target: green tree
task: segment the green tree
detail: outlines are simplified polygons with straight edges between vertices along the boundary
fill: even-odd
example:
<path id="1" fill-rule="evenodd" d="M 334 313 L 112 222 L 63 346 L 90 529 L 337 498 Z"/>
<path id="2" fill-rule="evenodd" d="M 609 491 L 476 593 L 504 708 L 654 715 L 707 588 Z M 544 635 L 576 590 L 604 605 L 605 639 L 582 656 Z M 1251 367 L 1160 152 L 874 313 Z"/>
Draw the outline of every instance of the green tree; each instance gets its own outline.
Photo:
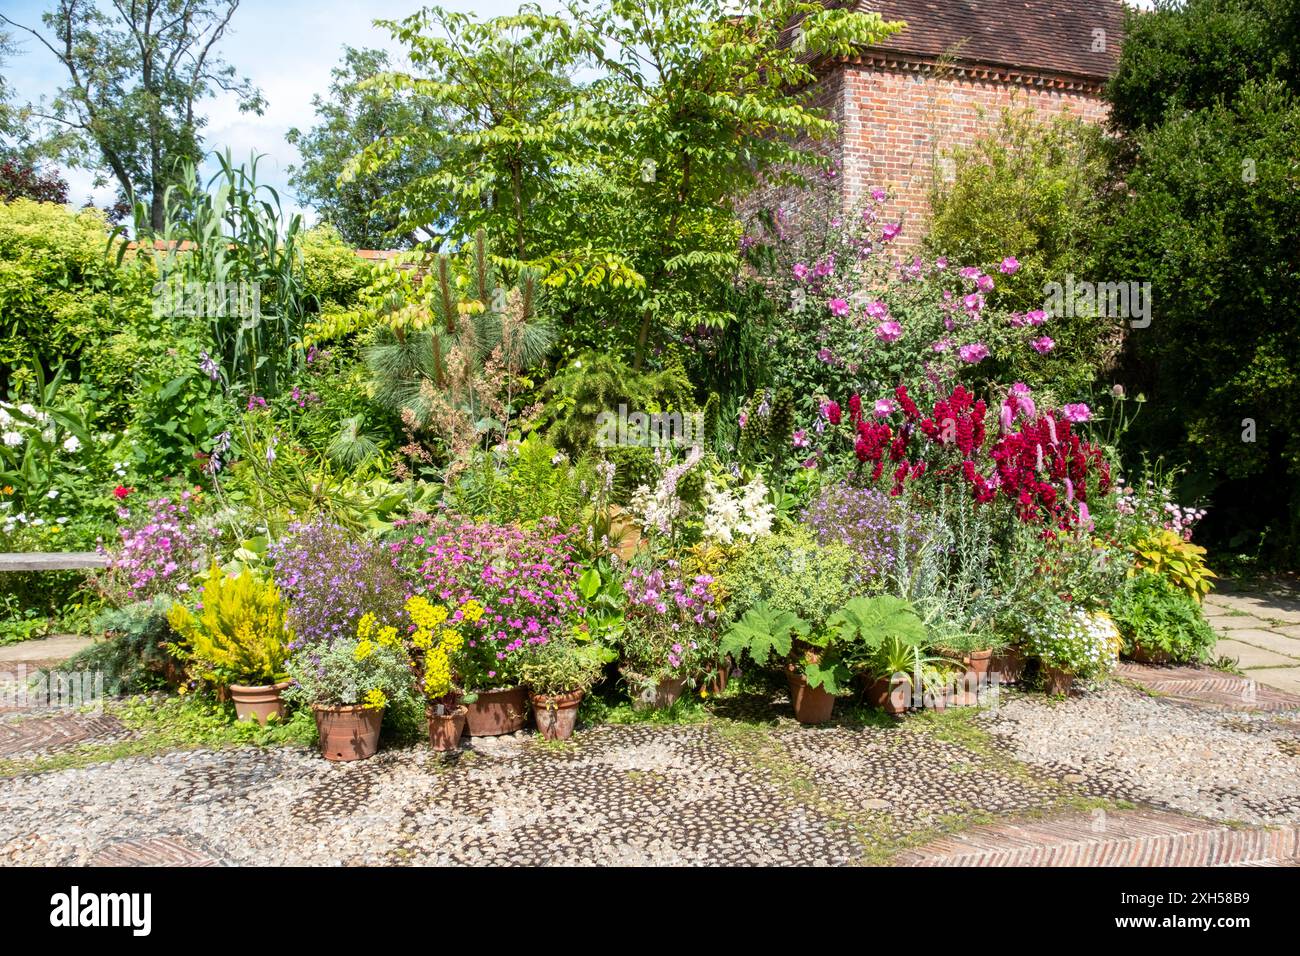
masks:
<path id="1" fill-rule="evenodd" d="M 1095 245 L 1103 224 L 1110 168 L 1103 131 L 1093 124 L 1071 115 L 1044 121 L 1030 108 L 1003 111 L 996 128 L 969 147 L 953 149 L 954 173 L 951 183 L 936 185 L 931 196 L 931 219 L 925 245 L 931 254 L 948 256 L 953 262 L 990 267 L 1014 255 L 1020 267 L 1013 275 L 996 274 L 997 285 L 991 299 L 996 306 L 1021 312 L 1044 308 L 1045 285 L 1072 275 L 1081 281 L 1095 280 Z M 1123 324 L 1087 315 L 1054 317 L 1049 330 L 1057 348 L 1038 364 L 1035 386 L 1050 385 L 1062 400 L 1085 394 L 1099 370 L 1115 358 L 1122 342 Z"/>
<path id="2" fill-rule="evenodd" d="M 197 163 L 202 153 L 200 131 L 206 119 L 196 112 L 196 104 L 219 89 L 236 96 L 240 110 L 260 112 L 265 105 L 259 91 L 220 58 L 216 48 L 226 34 L 240 0 L 143 0 L 112 3 L 112 13 L 104 13 L 93 0 L 61 0 L 42 17 L 45 33 L 0 14 L 0 19 L 36 38 L 61 64 L 68 77 L 48 108 L 35 108 L 32 114 L 52 125 L 66 161 L 104 170 L 116 181 L 122 199 L 146 201 L 149 208 L 148 226 L 160 231 L 166 218 L 163 197 L 167 187 L 175 183 L 183 162 Z"/>
<path id="3" fill-rule="evenodd" d="M 302 164 L 290 167 L 290 182 L 303 202 L 319 212 L 323 221 L 334 226 L 345 241 L 358 248 L 409 247 L 427 239 L 437 243 L 446 233 L 450 222 L 438 221 L 403 230 L 400 210 L 382 209 L 384 198 L 405 184 L 434 175 L 449 153 L 438 145 L 439 136 L 445 136 L 445 125 L 436 105 L 414 94 L 389 96 L 367 81 L 392 70 L 388 54 L 380 50 L 345 47 L 342 63 L 333 69 L 329 95 L 312 97 L 318 122 L 307 131 L 291 127 L 286 138 L 302 155 Z M 339 173 L 352 157 L 399 129 L 422 130 L 429 139 L 396 155 L 392 162 L 367 174 L 340 181 Z"/>
<path id="4" fill-rule="evenodd" d="M 1109 278 L 1151 282 L 1151 325 L 1129 332 L 1124 360 L 1126 385 L 1143 389 L 1151 399 L 1128 435 L 1133 446 L 1188 461 L 1186 491 L 1212 495 L 1210 513 L 1200 529 L 1211 543 L 1252 547 L 1263 541 L 1271 556 L 1293 564 L 1300 551 L 1300 404 L 1296 369 L 1300 367 L 1300 270 L 1296 258 L 1296 224 L 1300 219 L 1300 100 L 1295 83 L 1294 36 L 1298 6 L 1293 0 L 1191 0 L 1181 8 L 1162 5 L 1149 19 L 1139 17 L 1124 46 L 1111 96 L 1122 139 L 1115 174 L 1126 187 L 1101 238 L 1101 269 Z M 1211 77 L 1220 45 L 1252 54 Z"/>
<path id="5" fill-rule="evenodd" d="M 392 74 L 380 81 L 391 94 L 413 89 L 444 105 L 450 120 L 450 149 L 458 161 L 395 192 L 390 200 L 416 225 L 451 218 L 465 229 L 484 227 L 557 286 L 581 284 L 566 309 L 577 319 L 602 328 L 600 345 L 631 355 L 638 370 L 649 354 L 669 345 L 669 330 L 724 327 L 735 319 L 727 294 L 739 269 L 739 226 L 730 203 L 762 179 L 800 180 L 800 169 L 820 162 L 810 144 L 833 133 L 835 124 L 805 102 L 816 55 L 844 55 L 897 29 L 877 16 L 800 0 L 752 0 L 737 14 L 719 0 L 641 3 L 634 0 L 578 0 L 561 16 L 547 16 L 530 4 L 512 16 L 479 21 L 433 7 L 390 27 L 424 76 Z M 352 173 L 370 171 L 428 137 L 422 130 L 402 130 L 358 156 Z"/>

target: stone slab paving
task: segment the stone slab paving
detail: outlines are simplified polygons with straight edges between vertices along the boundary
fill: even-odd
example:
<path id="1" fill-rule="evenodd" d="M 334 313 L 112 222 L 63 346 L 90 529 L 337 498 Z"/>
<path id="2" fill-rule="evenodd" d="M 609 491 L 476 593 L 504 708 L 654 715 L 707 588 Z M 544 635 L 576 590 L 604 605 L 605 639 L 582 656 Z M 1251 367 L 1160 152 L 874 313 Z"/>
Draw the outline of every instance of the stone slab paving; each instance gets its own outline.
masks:
<path id="1" fill-rule="evenodd" d="M 1282 583 L 1247 586 L 1224 580 L 1220 588 L 1205 598 L 1204 609 L 1208 621 L 1222 635 L 1214 653 L 1235 659 L 1246 675 L 1260 683 L 1291 693 L 1300 693 L 1300 595 L 1290 583 Z"/>
<path id="2" fill-rule="evenodd" d="M 0 669 L 8 670 L 20 664 L 49 666 L 47 665 L 65 660 L 94 643 L 90 637 L 66 634 L 57 634 L 4 646 L 0 646 Z"/>

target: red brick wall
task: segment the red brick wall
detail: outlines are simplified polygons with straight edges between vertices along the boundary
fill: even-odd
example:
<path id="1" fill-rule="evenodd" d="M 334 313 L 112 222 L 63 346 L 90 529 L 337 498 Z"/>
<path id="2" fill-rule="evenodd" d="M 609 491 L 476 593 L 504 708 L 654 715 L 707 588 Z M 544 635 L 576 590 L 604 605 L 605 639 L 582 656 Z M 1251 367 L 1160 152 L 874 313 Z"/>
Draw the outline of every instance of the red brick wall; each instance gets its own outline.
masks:
<path id="1" fill-rule="evenodd" d="M 943 155 L 954 146 L 972 146 L 978 136 L 996 127 L 1003 109 L 1033 107 L 1044 120 L 1068 112 L 1094 122 L 1104 121 L 1108 107 L 1097 94 L 1053 88 L 1036 77 L 1029 81 L 977 78 L 954 69 L 900 69 L 850 64 L 831 69 L 812 95 L 812 100 L 840 124 L 840 139 L 828 150 L 839 162 L 839 176 L 831 187 L 839 191 L 844 209 L 851 209 L 873 186 L 884 186 L 891 192 L 888 214 L 904 216 L 904 232 L 895 245 L 898 250 L 914 247 L 924 237 L 929 211 L 928 198 L 935 174 L 944 175 Z M 799 192 L 768 187 L 740 201 L 742 215 L 780 204 L 795 210 L 801 205 Z"/>
<path id="2" fill-rule="evenodd" d="M 906 225 L 899 245 L 918 243 L 923 236 L 929 212 L 928 197 L 936 174 L 944 175 L 943 155 L 954 146 L 972 146 L 977 138 L 995 127 L 1003 109 L 1031 107 L 1045 120 L 1067 112 L 1098 123 L 1106 117 L 1107 105 L 1097 96 L 1006 82 L 932 73 L 894 71 L 862 66 L 844 67 L 841 119 L 843 196 L 846 206 L 854 206 L 872 186 L 885 186 L 893 196 L 889 211 L 903 210 Z"/>

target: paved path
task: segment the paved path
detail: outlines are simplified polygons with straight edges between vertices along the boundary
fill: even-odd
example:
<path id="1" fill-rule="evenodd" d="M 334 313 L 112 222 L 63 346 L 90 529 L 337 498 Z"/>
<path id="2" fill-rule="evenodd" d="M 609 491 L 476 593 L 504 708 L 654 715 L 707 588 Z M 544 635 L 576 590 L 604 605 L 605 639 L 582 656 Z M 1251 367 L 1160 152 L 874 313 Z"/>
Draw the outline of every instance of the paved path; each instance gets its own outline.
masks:
<path id="1" fill-rule="evenodd" d="M 1293 694 L 1300 694 L 1300 596 L 1291 587 L 1278 587 L 1265 590 L 1246 590 L 1225 581 L 1223 587 L 1205 598 L 1204 609 L 1207 619 L 1220 635 L 1215 653 L 1236 659 L 1243 673 L 1260 683 Z"/>
<path id="2" fill-rule="evenodd" d="M 25 664 L 30 668 L 34 666 L 46 666 L 66 660 L 93 643 L 90 637 L 66 634 L 56 634 L 42 638 L 24 641 L 15 644 L 0 646 L 0 670 L 13 670 L 16 665 Z"/>

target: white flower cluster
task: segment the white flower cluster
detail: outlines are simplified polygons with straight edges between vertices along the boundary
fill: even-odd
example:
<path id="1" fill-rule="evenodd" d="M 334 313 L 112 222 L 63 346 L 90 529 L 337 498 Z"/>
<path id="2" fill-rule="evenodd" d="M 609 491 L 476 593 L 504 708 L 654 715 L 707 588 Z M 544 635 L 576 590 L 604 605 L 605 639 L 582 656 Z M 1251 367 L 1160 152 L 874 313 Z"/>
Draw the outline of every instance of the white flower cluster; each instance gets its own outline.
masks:
<path id="1" fill-rule="evenodd" d="M 1116 666 L 1122 638 L 1113 620 L 1103 612 L 1089 612 L 1075 608 L 1056 620 L 1045 620 L 1026 628 L 1027 648 L 1050 665 L 1081 676 L 1093 676 L 1108 672 Z"/>
<path id="2" fill-rule="evenodd" d="M 653 490 L 645 485 L 638 487 L 630 499 L 630 507 L 640 520 L 643 529 L 656 531 L 667 536 L 672 533 L 674 522 L 684 513 L 685 505 L 677 493 L 677 485 L 680 479 L 702 459 L 701 448 L 694 447 L 683 462 L 665 468 L 662 477 Z M 657 450 L 655 458 L 662 463 L 663 459 Z"/>
<path id="3" fill-rule="evenodd" d="M 15 406 L 0 401 L 0 443 L 9 448 L 17 448 L 25 442 L 29 433 L 39 431 L 44 441 L 48 443 L 53 442 L 56 436 L 56 428 L 50 416 L 27 403 Z M 81 441 L 74 436 L 68 435 L 61 445 L 67 453 L 72 454 L 81 449 Z"/>
<path id="4" fill-rule="evenodd" d="M 752 542 L 758 537 L 770 533 L 775 508 L 768 499 L 768 490 L 761 476 L 750 481 L 738 494 L 710 480 L 706 486 L 707 501 L 704 522 L 704 538 L 725 545 L 731 545 L 738 539 Z"/>

